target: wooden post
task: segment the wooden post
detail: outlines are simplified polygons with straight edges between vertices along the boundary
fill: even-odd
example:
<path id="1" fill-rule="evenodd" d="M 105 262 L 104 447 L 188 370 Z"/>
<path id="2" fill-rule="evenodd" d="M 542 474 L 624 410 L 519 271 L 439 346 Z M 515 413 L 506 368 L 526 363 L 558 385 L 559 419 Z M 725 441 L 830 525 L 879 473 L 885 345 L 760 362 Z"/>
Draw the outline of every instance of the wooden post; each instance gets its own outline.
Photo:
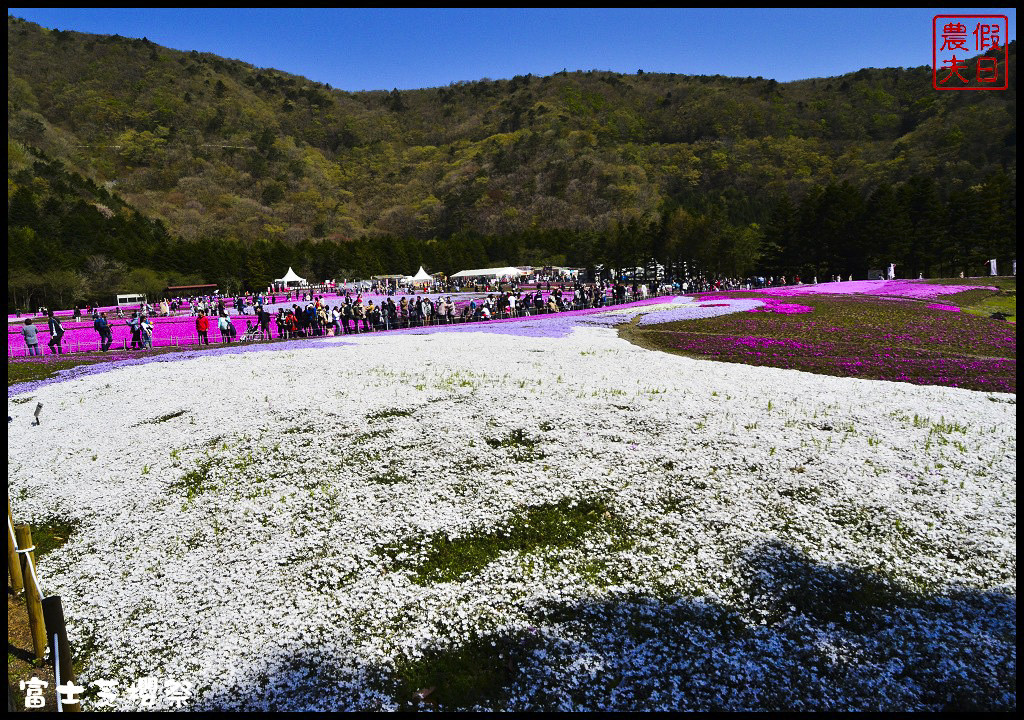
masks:
<path id="1" fill-rule="evenodd" d="M 75 679 L 73 670 L 71 649 L 67 638 L 65 620 L 60 596 L 50 596 L 42 599 L 42 608 L 48 641 L 54 666 L 57 671 L 56 675 L 59 679 L 59 685 L 66 685 L 73 684 Z M 76 702 L 65 701 L 61 704 L 63 712 L 81 712 L 81 701 Z M 60 696 L 60 687 L 55 687 L 56 692 Z"/>
<path id="2" fill-rule="evenodd" d="M 35 576 L 30 568 L 35 566 L 34 552 L 24 552 L 24 549 L 33 547 L 30 527 L 26 525 L 21 525 L 16 528 L 16 537 L 19 548 L 20 562 L 25 589 L 25 595 L 34 649 L 38 664 L 42 664 L 46 646 L 46 635 L 40 600 L 40 590 L 37 586 Z"/>
<path id="3" fill-rule="evenodd" d="M 21 570 L 20 562 L 16 548 L 16 540 L 13 533 L 13 526 L 10 500 L 8 500 L 8 557 L 9 573 L 12 590 L 17 594 L 23 592 L 24 586 Z"/>

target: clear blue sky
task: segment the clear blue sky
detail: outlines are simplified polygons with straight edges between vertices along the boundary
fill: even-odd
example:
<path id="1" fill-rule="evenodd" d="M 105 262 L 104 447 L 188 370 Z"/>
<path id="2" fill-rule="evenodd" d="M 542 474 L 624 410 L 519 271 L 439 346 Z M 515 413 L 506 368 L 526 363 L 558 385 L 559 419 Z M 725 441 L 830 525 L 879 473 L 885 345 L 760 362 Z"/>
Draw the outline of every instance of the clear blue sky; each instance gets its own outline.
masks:
<path id="1" fill-rule="evenodd" d="M 142 38 L 179 50 L 198 50 L 296 74 L 346 90 L 405 89 L 442 86 L 458 81 L 507 78 L 522 74 L 548 75 L 563 69 L 664 72 L 766 77 L 782 81 L 835 75 L 863 68 L 932 65 L 932 17 L 939 13 L 1004 14 L 1009 18 L 1009 40 L 1015 39 L 1015 9 L 672 10 L 456 9 L 91 9 L 9 8 L 9 14 L 52 28 Z"/>

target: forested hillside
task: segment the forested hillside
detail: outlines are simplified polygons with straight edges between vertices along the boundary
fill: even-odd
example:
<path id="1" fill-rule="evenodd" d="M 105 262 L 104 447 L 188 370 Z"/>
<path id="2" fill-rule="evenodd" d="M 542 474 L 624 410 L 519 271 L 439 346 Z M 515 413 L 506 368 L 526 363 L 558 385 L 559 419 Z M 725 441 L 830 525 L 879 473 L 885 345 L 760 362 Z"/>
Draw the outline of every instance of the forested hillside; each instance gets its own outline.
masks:
<path id="1" fill-rule="evenodd" d="M 126 285 L 154 287 L 182 278 L 261 287 L 290 265 L 311 278 L 350 277 L 380 272 L 447 271 L 494 263 L 633 265 L 653 255 L 669 266 L 686 260 L 710 272 L 862 273 L 893 261 L 906 273 L 980 272 L 979 261 L 1015 254 L 1015 44 L 1011 44 L 1009 91 L 937 92 L 931 87 L 931 68 L 864 69 L 846 76 L 787 83 L 761 78 L 572 71 L 411 91 L 350 93 L 286 73 L 201 53 L 170 50 L 144 40 L 56 31 L 8 17 L 9 283 L 13 292 L 49 296 L 56 286 L 79 298 Z"/>

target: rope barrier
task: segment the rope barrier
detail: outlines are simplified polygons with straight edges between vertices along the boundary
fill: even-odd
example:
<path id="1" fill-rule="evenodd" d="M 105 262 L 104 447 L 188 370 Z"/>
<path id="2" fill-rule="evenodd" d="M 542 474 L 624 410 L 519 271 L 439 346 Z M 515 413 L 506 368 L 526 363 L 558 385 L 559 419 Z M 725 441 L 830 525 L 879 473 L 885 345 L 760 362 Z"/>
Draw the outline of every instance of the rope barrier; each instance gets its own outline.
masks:
<path id="1" fill-rule="evenodd" d="M 8 518 L 8 527 L 11 540 L 15 549 L 18 554 L 26 554 L 27 561 L 40 601 L 43 599 L 43 596 L 32 558 L 28 553 L 33 552 L 36 548 L 34 545 L 26 549 L 19 548 L 10 518 Z"/>
<path id="2" fill-rule="evenodd" d="M 42 600 L 44 596 L 41 591 L 39 581 L 35 570 L 34 563 L 31 556 L 27 556 L 27 563 L 38 593 L 40 601 Z M 24 550 L 18 550 L 19 553 L 28 553 L 34 550 L 36 548 L 34 547 Z"/>

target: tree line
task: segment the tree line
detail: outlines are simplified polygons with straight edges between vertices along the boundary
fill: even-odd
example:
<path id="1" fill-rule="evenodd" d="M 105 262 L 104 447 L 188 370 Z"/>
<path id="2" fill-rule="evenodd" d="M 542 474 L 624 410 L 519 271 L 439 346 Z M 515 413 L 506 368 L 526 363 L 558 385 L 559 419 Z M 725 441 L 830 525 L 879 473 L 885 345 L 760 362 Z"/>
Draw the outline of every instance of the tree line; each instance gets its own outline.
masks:
<path id="1" fill-rule="evenodd" d="M 1015 259 L 1016 180 L 999 171 L 981 183 L 955 192 L 944 191 L 933 178 L 916 176 L 898 185 L 882 184 L 867 194 L 846 183 L 813 187 L 798 201 L 784 195 L 775 201 L 766 223 L 746 223 L 742 218 L 748 203 L 730 203 L 727 198 L 664 207 L 657 220 L 645 223 L 635 219 L 600 232 L 548 229 L 493 235 L 467 230 L 425 240 L 410 236 L 381 235 L 354 239 L 305 239 L 293 244 L 275 240 L 215 236 L 185 239 L 172 235 L 161 220 L 147 218 L 115 194 L 53 160 L 40 159 L 19 178 L 8 204 L 8 309 L 110 302 L 118 292 L 143 292 L 157 298 L 167 286 L 216 282 L 224 293 L 265 288 L 290 266 L 310 281 L 359 279 L 378 274 L 412 274 L 419 266 L 448 274 L 467 268 L 514 265 L 626 268 L 645 267 L 653 260 L 665 266 L 669 276 L 681 277 L 684 272 L 743 278 L 755 274 L 828 278 L 833 274 L 863 278 L 871 270 L 895 263 L 902 277 L 981 274 L 986 260 L 996 258 L 1002 264 Z"/>

